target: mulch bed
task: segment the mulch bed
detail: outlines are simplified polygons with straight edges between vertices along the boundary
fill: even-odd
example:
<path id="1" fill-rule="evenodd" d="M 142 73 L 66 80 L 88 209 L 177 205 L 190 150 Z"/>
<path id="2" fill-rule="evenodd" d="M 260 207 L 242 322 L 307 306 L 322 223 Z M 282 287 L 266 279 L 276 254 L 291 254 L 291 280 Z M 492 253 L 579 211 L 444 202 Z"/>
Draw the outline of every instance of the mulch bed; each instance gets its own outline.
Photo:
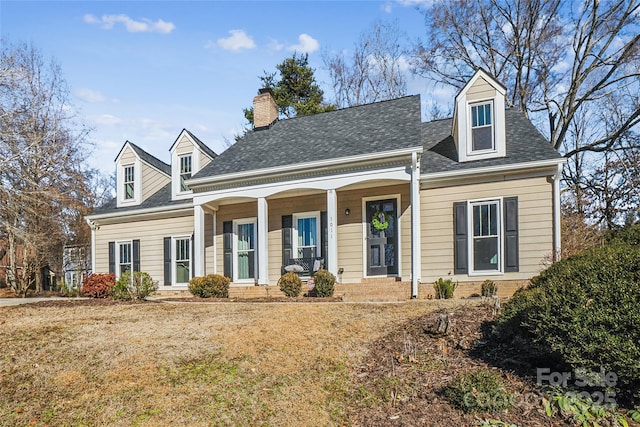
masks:
<path id="1" fill-rule="evenodd" d="M 485 362 L 488 358 L 478 357 L 478 342 L 482 340 L 481 324 L 492 318 L 492 308 L 483 306 L 465 306 L 446 311 L 451 319 L 452 328 L 447 335 L 439 335 L 432 332 L 441 312 L 429 314 L 403 325 L 371 345 L 368 356 L 355 374 L 355 387 L 351 397 L 353 401 L 348 416 L 354 425 L 369 426 L 476 426 L 482 420 L 498 420 L 522 426 L 569 426 L 560 419 L 547 417 L 541 404 L 540 393 L 531 380 L 492 366 Z M 441 391 L 456 374 L 481 368 L 492 369 L 501 374 L 510 393 L 514 393 L 516 405 L 507 412 L 495 414 L 482 413 L 468 414 L 454 407 L 442 396 Z"/>

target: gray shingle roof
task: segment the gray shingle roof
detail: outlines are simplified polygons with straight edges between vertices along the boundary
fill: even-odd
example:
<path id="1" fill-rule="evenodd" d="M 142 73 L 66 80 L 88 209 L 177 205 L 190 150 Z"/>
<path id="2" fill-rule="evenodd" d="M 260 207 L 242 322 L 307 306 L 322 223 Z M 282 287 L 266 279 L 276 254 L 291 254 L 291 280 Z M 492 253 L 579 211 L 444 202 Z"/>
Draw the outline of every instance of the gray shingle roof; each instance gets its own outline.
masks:
<path id="1" fill-rule="evenodd" d="M 116 212 L 125 212 L 138 210 L 152 208 L 190 203 L 192 199 L 180 200 L 172 200 L 171 182 L 169 183 L 139 205 L 123 207 L 117 208 L 117 202 L 115 197 L 102 206 L 94 210 L 91 215 L 98 215 Z"/>
<path id="2" fill-rule="evenodd" d="M 248 132 L 245 136 L 220 155 L 193 177 L 197 178 L 295 164 L 318 160 L 322 160 L 420 146 L 420 97 L 416 95 L 309 116 L 279 121 L 267 129 Z"/>
<path id="3" fill-rule="evenodd" d="M 465 170 L 482 167 L 510 165 L 519 163 L 562 158 L 559 154 L 524 115 L 521 111 L 513 109 L 505 110 L 506 132 L 506 157 L 465 162 L 460 164 L 457 160 L 457 153 L 454 141 L 451 135 L 452 125 L 452 118 L 422 123 L 424 150 L 421 163 L 421 174 L 460 170 Z"/>
<path id="4" fill-rule="evenodd" d="M 158 159 L 152 155 L 148 153 L 134 143 L 128 141 L 124 144 L 128 143 L 140 158 L 141 160 L 145 162 L 166 174 L 171 176 L 171 166 Z"/>

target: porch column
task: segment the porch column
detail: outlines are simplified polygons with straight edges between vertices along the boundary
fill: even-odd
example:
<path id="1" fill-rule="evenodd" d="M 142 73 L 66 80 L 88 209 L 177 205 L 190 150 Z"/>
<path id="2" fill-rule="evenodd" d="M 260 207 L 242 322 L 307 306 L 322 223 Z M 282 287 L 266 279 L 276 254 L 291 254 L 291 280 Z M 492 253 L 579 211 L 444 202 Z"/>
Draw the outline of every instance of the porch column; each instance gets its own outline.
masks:
<path id="1" fill-rule="evenodd" d="M 335 189 L 329 189 L 327 192 L 327 234 L 328 238 L 327 247 L 327 255 L 326 266 L 329 272 L 337 277 L 338 265 L 337 225 L 337 194 Z"/>
<path id="2" fill-rule="evenodd" d="M 421 253 L 420 224 L 420 196 L 419 175 L 420 171 L 418 154 L 414 152 L 412 155 L 410 199 L 411 203 L 411 234 L 412 272 L 411 276 L 412 280 L 412 298 L 417 298 L 418 294 L 418 284 L 420 280 L 421 270 Z"/>
<path id="3" fill-rule="evenodd" d="M 258 212 L 257 223 L 257 245 L 258 267 L 258 285 L 268 285 L 268 205 L 265 197 L 260 197 L 257 201 L 257 208 Z"/>
<path id="4" fill-rule="evenodd" d="M 194 205 L 194 251 L 193 255 L 194 271 L 194 276 L 199 277 L 205 275 L 205 260 L 204 235 L 205 221 L 204 223 L 205 215 L 204 210 L 201 205 Z"/>

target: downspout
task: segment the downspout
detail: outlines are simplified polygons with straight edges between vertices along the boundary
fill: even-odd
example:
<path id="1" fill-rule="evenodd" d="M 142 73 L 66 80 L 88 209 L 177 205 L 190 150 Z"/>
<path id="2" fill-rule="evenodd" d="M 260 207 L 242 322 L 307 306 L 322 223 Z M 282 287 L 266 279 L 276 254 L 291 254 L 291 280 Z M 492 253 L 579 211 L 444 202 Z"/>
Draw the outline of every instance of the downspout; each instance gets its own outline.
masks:
<path id="1" fill-rule="evenodd" d="M 410 200 L 411 199 L 411 239 L 412 272 L 411 276 L 412 286 L 412 291 L 411 298 L 415 300 L 418 296 L 418 285 L 420 280 L 421 260 L 420 221 L 420 201 L 419 172 L 419 158 L 418 153 L 412 152 Z"/>
<path id="2" fill-rule="evenodd" d="M 564 164 L 561 163 L 557 165 L 557 171 L 554 177 L 553 188 L 554 194 L 554 203 L 553 208 L 554 223 L 553 240 L 554 246 L 553 261 L 559 261 L 561 257 L 561 208 L 560 185 L 560 181 Z"/>

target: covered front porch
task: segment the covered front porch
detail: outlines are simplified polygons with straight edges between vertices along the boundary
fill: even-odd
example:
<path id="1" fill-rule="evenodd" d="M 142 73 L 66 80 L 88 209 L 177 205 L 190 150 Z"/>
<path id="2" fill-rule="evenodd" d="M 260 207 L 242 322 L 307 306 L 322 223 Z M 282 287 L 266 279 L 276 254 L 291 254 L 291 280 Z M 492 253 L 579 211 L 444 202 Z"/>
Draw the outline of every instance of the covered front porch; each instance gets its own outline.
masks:
<path id="1" fill-rule="evenodd" d="M 295 258 L 318 259 L 336 278 L 338 284 L 359 283 L 374 283 L 379 279 L 393 284 L 410 283 L 410 296 L 417 296 L 420 271 L 420 225 L 419 204 L 419 187 L 417 170 L 409 164 L 385 169 L 377 169 L 272 183 L 264 182 L 242 187 L 222 188 L 196 193 L 194 197 L 194 275 L 199 276 L 211 273 L 222 274 L 232 278 L 232 287 L 275 286 L 282 273 L 282 268 L 295 262 Z"/>

